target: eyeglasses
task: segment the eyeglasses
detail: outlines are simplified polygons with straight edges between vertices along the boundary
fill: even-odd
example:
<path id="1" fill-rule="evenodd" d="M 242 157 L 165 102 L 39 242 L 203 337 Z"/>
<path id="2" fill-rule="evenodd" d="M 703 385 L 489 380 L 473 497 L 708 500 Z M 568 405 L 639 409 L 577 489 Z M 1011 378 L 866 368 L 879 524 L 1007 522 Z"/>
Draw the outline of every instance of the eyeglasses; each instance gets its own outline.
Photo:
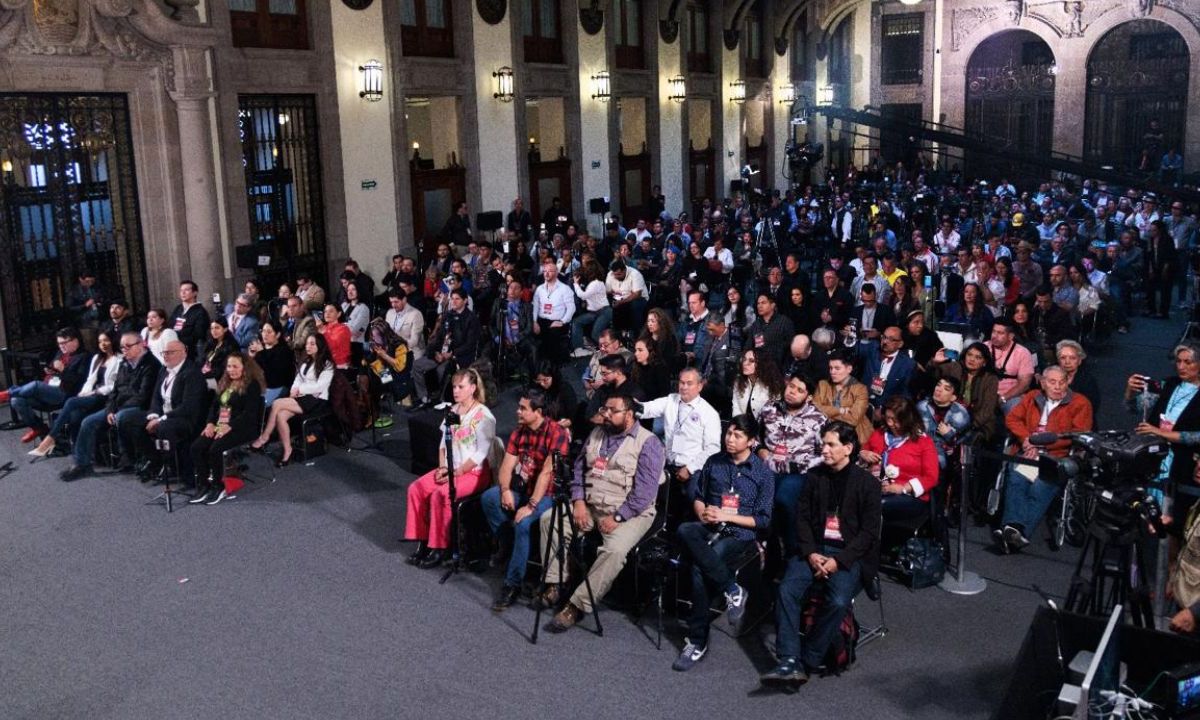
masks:
<path id="1" fill-rule="evenodd" d="M 131 349 L 140 345 L 140 343 L 132 343 L 128 344 L 121 344 L 120 346 L 121 350 L 126 350 Z"/>
<path id="2" fill-rule="evenodd" d="M 602 415 L 613 415 L 628 412 L 628 410 L 623 408 L 613 408 L 608 406 L 604 406 L 600 408 L 599 413 Z"/>

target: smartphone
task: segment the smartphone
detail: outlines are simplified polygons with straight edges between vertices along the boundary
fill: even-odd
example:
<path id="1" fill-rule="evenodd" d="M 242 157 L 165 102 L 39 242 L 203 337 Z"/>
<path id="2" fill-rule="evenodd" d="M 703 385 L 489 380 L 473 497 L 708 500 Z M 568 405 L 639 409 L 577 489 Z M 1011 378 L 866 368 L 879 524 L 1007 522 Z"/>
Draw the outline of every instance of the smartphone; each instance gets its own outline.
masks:
<path id="1" fill-rule="evenodd" d="M 321 311 L 317 311 L 313 310 L 311 314 L 315 321 L 323 321 L 323 314 Z"/>
<path id="2" fill-rule="evenodd" d="M 928 275 L 924 275 L 923 282 L 924 288 L 928 290 L 932 288 L 932 278 Z"/>
<path id="3" fill-rule="evenodd" d="M 221 301 L 221 295 L 218 293 L 213 293 L 212 296 L 212 302 L 215 304 L 219 304 Z"/>

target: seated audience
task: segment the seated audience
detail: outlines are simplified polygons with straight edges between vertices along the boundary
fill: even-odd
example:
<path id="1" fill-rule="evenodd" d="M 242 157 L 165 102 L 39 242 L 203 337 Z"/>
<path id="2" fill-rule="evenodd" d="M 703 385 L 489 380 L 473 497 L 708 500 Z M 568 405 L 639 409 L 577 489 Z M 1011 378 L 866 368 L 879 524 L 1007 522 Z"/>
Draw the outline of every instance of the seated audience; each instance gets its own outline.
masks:
<path id="1" fill-rule="evenodd" d="M 895 521 L 905 522 L 928 514 L 932 489 L 938 485 L 940 468 L 936 449 L 931 438 L 925 434 L 921 417 L 912 401 L 906 397 L 898 396 L 889 400 L 884 406 L 883 427 L 875 430 L 860 454 L 860 458 L 869 465 L 878 466 L 883 495 L 882 501 L 884 522 Z"/>
<path id="2" fill-rule="evenodd" d="M 511 552 L 502 586 L 492 606 L 493 611 L 500 612 L 511 606 L 519 596 L 529 557 L 531 528 L 553 504 L 553 485 L 555 481 L 555 455 L 567 463 L 569 451 L 569 434 L 548 413 L 552 405 L 546 391 L 535 385 L 522 390 L 516 409 L 517 427 L 510 436 L 497 477 L 497 484 L 486 490 L 482 497 L 483 512 L 494 535 L 500 538 L 508 536 Z"/>
<path id="3" fill-rule="evenodd" d="M 631 375 L 633 382 L 642 388 L 647 398 L 660 398 L 666 396 L 671 390 L 672 374 L 663 358 L 658 353 L 658 345 L 648 336 L 644 335 L 634 343 L 634 362 Z"/>
<path id="4" fill-rule="evenodd" d="M 259 450 L 266 445 L 272 435 L 277 433 L 281 446 L 281 452 L 275 467 L 284 467 L 290 463 L 293 450 L 289 421 L 294 417 L 314 414 L 327 408 L 329 400 L 329 390 L 335 370 L 324 335 L 314 334 L 307 337 L 305 348 L 305 356 L 296 373 L 288 397 L 280 397 L 271 404 L 270 411 L 265 427 L 251 447 Z"/>
<path id="5" fill-rule="evenodd" d="M 175 341 L 167 345 L 163 352 L 165 360 L 152 394 L 149 409 L 144 418 L 133 415 L 121 420 L 129 426 L 119 429 L 125 437 L 133 440 L 143 461 L 138 471 L 144 480 L 151 479 L 173 464 L 181 482 L 189 486 L 195 484 L 190 454 L 187 450 L 199 430 L 206 397 L 206 383 L 200 368 L 195 361 L 188 359 L 187 350 L 182 341 Z M 157 441 L 162 441 L 162 445 L 157 447 Z"/>
<path id="6" fill-rule="evenodd" d="M 900 327 L 890 326 L 883 331 L 878 344 L 860 343 L 859 350 L 862 361 L 861 382 L 868 386 L 870 403 L 877 416 L 881 415 L 883 406 L 893 397 L 910 397 L 914 394 L 912 388 L 914 374 L 916 373 L 916 362 L 907 354 L 902 352 L 904 343 Z"/>
<path id="7" fill-rule="evenodd" d="M 210 390 L 215 390 L 219 380 L 224 374 L 224 364 L 229 355 L 240 349 L 231 334 L 225 317 L 218 317 L 211 322 L 209 331 L 210 337 L 199 357 L 201 372 Z"/>
<path id="8" fill-rule="evenodd" d="M 874 429 L 871 416 L 868 388 L 852 376 L 853 367 L 851 357 L 847 350 L 838 350 L 829 355 L 829 380 L 820 380 L 812 399 L 813 404 L 830 420 L 836 420 L 850 424 L 858 432 L 860 447 L 869 439 Z"/>
<path id="9" fill-rule="evenodd" d="M 268 407 L 290 388 L 294 380 L 296 371 L 295 355 L 290 347 L 285 344 L 279 322 L 274 320 L 267 320 L 261 326 L 259 338 L 250 342 L 247 352 L 263 372 L 265 385 L 264 402 Z"/>
<path id="10" fill-rule="evenodd" d="M 439 437 L 425 440 L 439 442 L 439 466 L 412 482 L 408 487 L 404 539 L 418 542 L 417 549 L 408 557 L 408 562 L 422 568 L 437 568 L 447 557 L 446 552 L 450 545 L 450 527 L 451 513 L 448 484 L 449 460 L 453 461 L 456 496 L 460 499 L 479 493 L 487 486 L 491 478 L 487 461 L 495 435 L 495 419 L 486 405 L 485 388 L 476 370 L 467 368 L 454 373 L 451 380 L 453 404 L 448 411 L 458 417 L 459 422 L 447 429 L 445 422 L 441 425 Z M 447 459 L 445 444 L 441 440 L 447 432 L 451 433 L 453 457 Z"/>
<path id="11" fill-rule="evenodd" d="M 87 381 L 90 355 L 83 347 L 79 331 L 72 327 L 62 327 L 55 334 L 57 350 L 48 364 L 42 368 L 42 379 L 15 386 L 0 392 L 0 403 L 9 403 L 18 421 L 29 429 L 21 438 L 22 443 L 33 442 L 47 435 L 49 430 L 37 413 L 60 409 L 68 399 L 76 396 Z"/>
<path id="12" fill-rule="evenodd" d="M 376 427 L 390 427 L 394 421 L 389 417 L 379 417 L 378 403 L 381 395 L 386 392 L 398 403 L 407 399 L 412 391 L 411 355 L 407 345 L 401 337 L 395 333 L 383 318 L 377 318 L 369 324 L 367 335 L 369 352 L 367 359 L 367 379 L 369 391 L 368 397 L 372 407 L 372 415 L 377 416 Z"/>
<path id="13" fill-rule="evenodd" d="M 972 419 L 968 409 L 958 402 L 959 381 L 950 376 L 943 376 L 936 381 L 932 395 L 916 404 L 925 428 L 925 435 L 932 439 L 937 453 L 940 468 L 946 469 L 948 458 L 956 458 L 957 449 L 972 426 Z"/>
<path id="14" fill-rule="evenodd" d="M 958 402 L 969 410 L 971 418 L 970 432 L 977 434 L 984 443 L 990 443 L 997 438 L 998 420 L 1001 416 L 999 406 L 999 379 L 995 371 L 991 350 L 984 343 L 976 342 L 966 347 L 955 361 L 945 361 L 936 365 L 938 378 L 950 378 L 958 384 L 957 396 Z"/>
<path id="15" fill-rule="evenodd" d="M 778 400 L 782 396 L 784 383 L 777 364 L 770 354 L 756 348 L 747 348 L 741 354 L 739 369 L 732 388 L 732 414 L 748 414 L 757 418 L 763 407 Z"/>
<path id="16" fill-rule="evenodd" d="M 224 481 L 223 452 L 252 441 L 259 432 L 263 411 L 263 392 L 265 381 L 261 370 L 250 356 L 236 352 L 228 356 L 204 425 L 199 437 L 192 442 L 190 451 L 197 484 L 196 496 L 188 503 L 214 505 L 234 497 L 241 484 L 231 487 Z"/>
<path id="17" fill-rule="evenodd" d="M 689 484 L 692 520 L 680 525 L 677 532 L 681 547 L 682 572 L 691 579 L 691 607 L 687 620 L 688 627 L 684 647 L 672 667 L 678 671 L 687 671 L 706 656 L 708 648 L 711 597 L 718 593 L 724 596 L 727 620 L 736 633 L 740 628 L 748 604 L 749 592 L 736 581 L 735 569 L 748 558 L 758 555 L 759 549 L 756 541 L 765 538 L 771 517 L 775 476 L 764 462 L 751 451 L 751 444 L 759 435 L 758 423 L 747 414 L 732 418 L 724 435 L 724 450 L 709 457 Z"/>
<path id="18" fill-rule="evenodd" d="M 150 351 L 161 364 L 164 360 L 163 351 L 168 343 L 178 340 L 178 336 L 173 329 L 166 327 L 167 313 L 162 309 L 157 308 L 149 310 L 146 317 L 146 327 L 142 329 L 141 336 Z"/>
<path id="19" fill-rule="evenodd" d="M 860 589 L 873 581 L 878 569 L 881 514 L 881 484 L 854 462 L 858 453 L 858 431 L 851 425 L 836 421 L 827 424 L 822 431 L 822 462 L 811 469 L 796 510 L 797 548 L 787 559 L 786 571 L 778 589 L 776 612 L 778 666 L 760 676 L 760 682 L 767 687 L 787 687 L 802 684 L 824 664 L 826 655 L 840 624 Z M 809 591 L 815 584 L 823 587 L 824 598 L 811 629 L 804 638 L 800 638 L 801 618 Z"/>
<path id="20" fill-rule="evenodd" d="M 60 411 L 40 444 L 27 454 L 37 457 L 44 457 L 53 451 L 59 438 L 67 437 L 73 442 L 84 418 L 104 407 L 114 387 L 121 359 L 117 352 L 119 341 L 106 330 L 101 330 L 97 336 L 97 353 L 92 356 L 83 385 L 75 396 L 67 398 Z"/>
<path id="21" fill-rule="evenodd" d="M 809 469 L 820 462 L 821 429 L 827 421 L 826 417 L 812 402 L 812 381 L 801 375 L 794 374 L 787 380 L 782 400 L 765 406 L 760 414 L 761 442 L 757 452 L 775 474 L 775 490 L 774 513 L 776 533 L 782 540 L 786 551 L 794 551 L 796 542 L 795 527 L 795 513 L 800 494 L 803 490 Z"/>
<path id="22" fill-rule="evenodd" d="M 343 321 L 344 314 L 338 305 L 330 303 L 324 307 L 322 318 L 317 324 L 318 332 L 325 338 L 331 359 L 337 369 L 342 370 L 347 370 L 351 367 L 352 351 L 352 333 L 350 329 Z"/>
<path id="23" fill-rule="evenodd" d="M 429 390 L 429 379 L 440 385 L 451 364 L 460 369 L 469 367 L 476 359 L 481 335 L 480 324 L 476 316 L 467 306 L 469 294 L 460 288 L 450 292 L 449 309 L 440 318 L 428 342 L 426 355 L 414 363 L 414 383 L 417 397 L 425 404 L 435 399 Z"/>
<path id="24" fill-rule="evenodd" d="M 651 527 L 656 513 L 655 501 L 664 466 L 664 450 L 661 442 L 637 422 L 633 398 L 623 391 L 606 398 L 601 410 L 602 425 L 592 430 L 574 466 L 570 489 L 573 522 L 564 523 L 564 537 L 550 530 L 550 514 L 542 514 L 540 529 L 543 556 L 551 558 L 546 573 L 547 588 L 540 599 L 546 606 L 556 607 L 562 594 L 559 586 L 566 578 L 566 568 L 558 561 L 557 544 L 572 542 L 576 532 L 589 533 L 596 529 L 602 536 L 596 557 L 587 573 L 588 583 L 580 584 L 546 628 L 552 632 L 565 632 L 592 610 L 592 601 L 601 602 L 624 566 L 629 552 Z"/>
<path id="25" fill-rule="evenodd" d="M 1064 458 L 1070 448 L 1071 441 L 1065 438 L 1040 449 L 1029 442 L 1030 435 L 1040 432 L 1060 434 L 1090 430 L 1093 425 L 1092 409 L 1089 400 L 1069 389 L 1063 369 L 1052 365 L 1041 374 L 1041 390 L 1031 390 L 1024 394 L 1006 417 L 1006 425 L 1013 440 L 1015 451 L 1028 460 L 1036 460 L 1042 451 L 1054 458 Z M 1009 464 L 1006 473 L 1002 527 L 994 530 L 993 537 L 1004 553 L 1021 549 L 1029 544 L 1028 536 L 1032 534 L 1063 486 L 1052 479 L 1043 480 L 1039 476 L 1039 468 L 1022 464 Z"/>

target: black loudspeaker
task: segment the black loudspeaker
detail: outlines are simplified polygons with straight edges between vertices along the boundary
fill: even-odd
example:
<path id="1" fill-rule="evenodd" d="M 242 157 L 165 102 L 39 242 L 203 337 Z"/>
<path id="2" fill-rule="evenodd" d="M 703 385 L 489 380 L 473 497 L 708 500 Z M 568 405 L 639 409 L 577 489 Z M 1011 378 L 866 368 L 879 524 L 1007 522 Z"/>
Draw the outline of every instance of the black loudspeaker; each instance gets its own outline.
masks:
<path id="1" fill-rule="evenodd" d="M 745 183 L 741 180 L 732 180 L 730 183 L 730 193 L 735 194 L 741 192 L 745 187 Z"/>
<path id="2" fill-rule="evenodd" d="M 487 232 L 499 230 L 503 227 L 503 213 L 500 211 L 479 212 L 476 216 L 476 230 L 482 232 Z"/>
<path id="3" fill-rule="evenodd" d="M 609 201 L 602 197 L 589 199 L 589 214 L 602 215 L 610 211 L 611 206 Z"/>
<path id="4" fill-rule="evenodd" d="M 271 247 L 269 243 L 262 243 L 239 246 L 235 248 L 236 262 L 236 266 L 240 269 L 247 269 L 254 270 L 264 266 L 270 265 L 273 261 Z M 259 262 L 263 258 L 267 259 L 265 263 Z"/>
<path id="5" fill-rule="evenodd" d="M 419 476 L 439 466 L 439 450 L 442 438 L 439 427 L 446 413 L 440 410 L 430 410 L 411 414 L 408 421 L 411 457 L 410 472 Z"/>

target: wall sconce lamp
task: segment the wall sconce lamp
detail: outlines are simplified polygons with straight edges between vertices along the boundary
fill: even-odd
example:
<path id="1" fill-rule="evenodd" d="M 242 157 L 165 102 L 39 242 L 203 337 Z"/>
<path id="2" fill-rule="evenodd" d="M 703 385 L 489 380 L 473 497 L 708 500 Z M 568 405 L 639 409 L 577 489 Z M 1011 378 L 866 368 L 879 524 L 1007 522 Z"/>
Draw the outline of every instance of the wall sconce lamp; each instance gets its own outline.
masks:
<path id="1" fill-rule="evenodd" d="M 491 74 L 497 81 L 497 90 L 492 97 L 504 103 L 512 102 L 514 98 L 514 72 L 512 68 L 507 66 L 503 66 Z"/>
<path id="2" fill-rule="evenodd" d="M 790 105 L 795 101 L 796 95 L 796 89 L 794 84 L 789 83 L 779 86 L 779 103 L 782 104 Z"/>
<path id="3" fill-rule="evenodd" d="M 592 85 L 592 99 L 602 102 L 608 102 L 611 97 L 611 78 L 608 70 L 603 70 L 590 77 Z"/>
<path id="4" fill-rule="evenodd" d="M 828 85 L 819 87 L 817 94 L 817 105 L 826 107 L 832 106 L 834 102 L 834 90 L 833 86 Z"/>
<path id="5" fill-rule="evenodd" d="M 686 80 L 682 75 L 678 75 L 668 80 L 668 99 L 682 104 L 686 99 Z"/>
<path id="6" fill-rule="evenodd" d="M 740 79 L 730 83 L 730 100 L 735 103 L 742 104 L 746 101 L 746 84 L 744 80 Z"/>
<path id="7" fill-rule="evenodd" d="M 362 89 L 359 94 L 361 98 L 369 102 L 376 102 L 383 99 L 383 66 L 378 60 L 371 59 L 358 68 L 362 76 Z"/>

